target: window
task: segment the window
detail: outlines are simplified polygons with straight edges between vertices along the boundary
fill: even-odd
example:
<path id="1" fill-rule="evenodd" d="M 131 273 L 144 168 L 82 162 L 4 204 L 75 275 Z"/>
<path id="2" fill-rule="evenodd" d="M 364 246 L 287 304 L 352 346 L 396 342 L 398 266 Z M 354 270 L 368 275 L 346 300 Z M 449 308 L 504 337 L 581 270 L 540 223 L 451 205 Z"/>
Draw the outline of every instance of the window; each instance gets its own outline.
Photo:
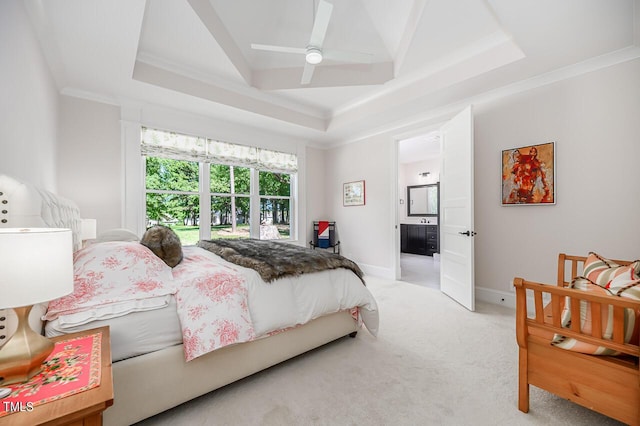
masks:
<path id="1" fill-rule="evenodd" d="M 145 160 L 145 215 L 147 227 L 156 224 L 169 226 L 176 231 L 184 245 L 195 244 L 199 239 L 224 238 L 290 239 L 294 234 L 291 221 L 295 198 L 292 189 L 297 169 L 297 159 L 295 155 L 155 130 L 142 128 L 142 154 Z"/>
<path id="2" fill-rule="evenodd" d="M 251 172 L 250 168 L 232 166 L 216 164 L 210 164 L 211 219 L 211 238 L 250 238 L 250 202 Z"/>
<path id="3" fill-rule="evenodd" d="M 158 224 L 172 227 L 180 236 L 182 244 L 195 244 L 198 240 L 198 226 L 200 210 L 199 205 L 200 196 L 198 191 L 199 173 L 198 163 L 153 157 L 147 157 L 146 162 L 146 223 L 147 227 Z"/>
<path id="4" fill-rule="evenodd" d="M 261 239 L 269 239 L 281 237 L 288 238 L 290 234 L 290 200 L 291 188 L 290 175 L 281 173 L 259 171 L 259 178 L 260 210 L 260 222 L 262 227 L 268 229 L 261 229 Z"/>

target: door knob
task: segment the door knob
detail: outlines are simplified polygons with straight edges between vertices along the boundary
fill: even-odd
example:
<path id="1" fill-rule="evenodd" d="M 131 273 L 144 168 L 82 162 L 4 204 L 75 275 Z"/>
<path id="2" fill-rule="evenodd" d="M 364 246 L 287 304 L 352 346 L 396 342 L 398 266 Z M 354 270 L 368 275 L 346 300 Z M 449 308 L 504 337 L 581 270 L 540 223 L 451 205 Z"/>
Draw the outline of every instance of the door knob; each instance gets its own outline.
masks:
<path id="1" fill-rule="evenodd" d="M 459 234 L 469 236 L 473 236 L 477 234 L 476 232 L 467 230 L 468 231 L 463 232 L 459 232 Z"/>

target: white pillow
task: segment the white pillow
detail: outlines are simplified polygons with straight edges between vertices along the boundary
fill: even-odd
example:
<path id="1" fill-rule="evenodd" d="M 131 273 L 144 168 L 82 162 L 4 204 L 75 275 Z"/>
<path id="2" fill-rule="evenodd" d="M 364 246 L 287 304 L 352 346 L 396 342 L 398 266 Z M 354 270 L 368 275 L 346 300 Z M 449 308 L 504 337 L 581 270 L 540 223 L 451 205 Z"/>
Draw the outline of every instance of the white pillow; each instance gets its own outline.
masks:
<path id="1" fill-rule="evenodd" d="M 127 241 L 131 242 L 133 241 L 137 242 L 141 240 L 135 233 L 127 229 L 121 228 L 116 228 L 101 233 L 95 240 L 95 242 L 121 241 Z"/>

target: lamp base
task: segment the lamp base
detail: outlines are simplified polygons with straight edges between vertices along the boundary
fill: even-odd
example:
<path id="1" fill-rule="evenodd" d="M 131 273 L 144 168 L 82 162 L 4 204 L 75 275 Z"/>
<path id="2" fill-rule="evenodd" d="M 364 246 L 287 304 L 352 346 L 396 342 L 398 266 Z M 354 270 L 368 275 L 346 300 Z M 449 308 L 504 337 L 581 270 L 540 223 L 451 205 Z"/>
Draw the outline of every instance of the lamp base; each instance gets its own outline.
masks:
<path id="1" fill-rule="evenodd" d="M 42 364 L 53 350 L 55 345 L 47 338 L 33 331 L 29 326 L 28 319 L 32 306 L 14 308 L 18 318 L 18 326 L 15 333 L 4 346 L 0 347 L 0 385 L 5 385 L 25 382 L 42 370 Z"/>

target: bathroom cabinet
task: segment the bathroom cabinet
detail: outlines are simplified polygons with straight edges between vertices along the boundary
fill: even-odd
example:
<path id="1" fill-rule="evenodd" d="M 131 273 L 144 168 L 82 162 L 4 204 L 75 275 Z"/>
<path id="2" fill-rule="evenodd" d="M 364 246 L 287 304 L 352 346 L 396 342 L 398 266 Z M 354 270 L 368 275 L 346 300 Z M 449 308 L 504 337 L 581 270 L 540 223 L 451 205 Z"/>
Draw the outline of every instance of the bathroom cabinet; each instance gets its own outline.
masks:
<path id="1" fill-rule="evenodd" d="M 401 224 L 401 252 L 408 253 L 432 256 L 433 254 L 438 252 L 438 225 L 424 224 Z"/>

